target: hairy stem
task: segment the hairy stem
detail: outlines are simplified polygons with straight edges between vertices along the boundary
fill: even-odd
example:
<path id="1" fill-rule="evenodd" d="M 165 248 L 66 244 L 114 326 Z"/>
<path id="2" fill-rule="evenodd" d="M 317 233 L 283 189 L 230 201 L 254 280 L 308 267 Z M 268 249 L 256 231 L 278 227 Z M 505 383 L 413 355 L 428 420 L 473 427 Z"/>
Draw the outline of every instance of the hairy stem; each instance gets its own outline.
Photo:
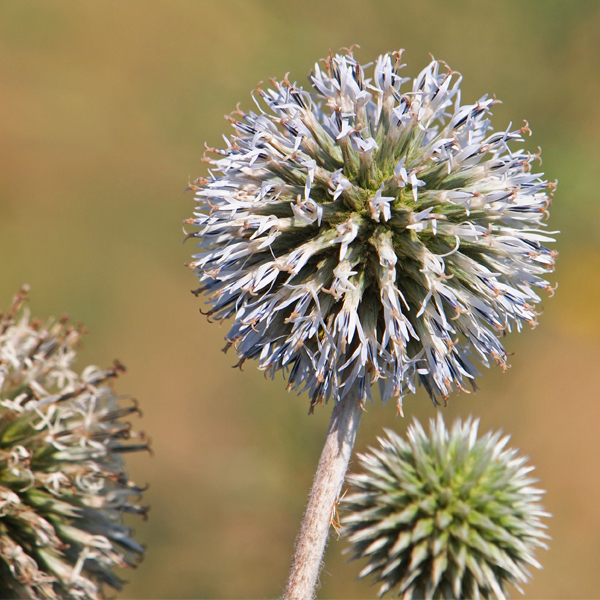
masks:
<path id="1" fill-rule="evenodd" d="M 345 477 L 355 440 L 362 412 L 358 390 L 355 386 L 346 397 L 334 406 L 322 453 L 316 473 L 302 525 L 297 539 L 295 553 L 289 578 L 283 598 L 287 600 L 314 600 L 317 584 L 330 526 Z"/>

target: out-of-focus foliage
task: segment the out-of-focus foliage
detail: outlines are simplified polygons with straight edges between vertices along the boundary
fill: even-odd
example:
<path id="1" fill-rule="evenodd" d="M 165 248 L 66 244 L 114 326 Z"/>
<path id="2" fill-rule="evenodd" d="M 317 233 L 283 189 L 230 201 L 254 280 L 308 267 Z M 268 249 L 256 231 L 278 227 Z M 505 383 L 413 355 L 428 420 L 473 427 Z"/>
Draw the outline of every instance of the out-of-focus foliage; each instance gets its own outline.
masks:
<path id="1" fill-rule="evenodd" d="M 248 92 L 261 80 L 289 75 L 302 84 L 316 58 L 358 42 L 357 58 L 365 62 L 385 51 L 406 48 L 407 75 L 415 76 L 430 52 L 464 74 L 463 101 L 472 102 L 489 91 L 505 102 L 493 109 L 497 129 L 527 119 L 534 133 L 529 151 L 544 148 L 542 172 L 560 181 L 548 228 L 559 231 L 558 292 L 544 303 L 539 329 L 504 339 L 513 366 L 507 373 L 487 372 L 476 395 L 452 396 L 444 417 L 479 415 L 483 428 L 510 431 L 514 444 L 530 455 L 547 494 L 544 504 L 552 515 L 552 551 L 539 555 L 544 568 L 524 590 L 531 598 L 591 597 L 600 587 L 595 558 L 600 550 L 599 494 L 600 440 L 597 436 L 600 334 L 597 298 L 600 291 L 600 204 L 597 200 L 600 118 L 597 92 L 600 81 L 600 6 L 596 1 L 410 2 L 403 1 L 253 2 L 107 0 L 103 2 L 9 0 L 0 4 L 0 253 L 0 297 L 6 298 L 25 281 L 33 286 L 32 313 L 46 315 L 67 311 L 94 331 L 94 342 L 87 341 L 78 365 L 108 363 L 117 347 L 129 368 L 128 389 L 144 400 L 144 428 L 153 433 L 154 460 L 130 458 L 132 479 L 153 483 L 146 496 L 153 516 L 135 535 L 149 546 L 145 562 L 129 579 L 122 597 L 150 598 L 207 597 L 274 597 L 282 591 L 298 527 L 328 419 L 329 407 L 306 416 L 306 398 L 285 397 L 284 380 L 268 381 L 249 363 L 243 373 L 230 369 L 234 359 L 219 352 L 226 330 L 205 323 L 189 290 L 196 286 L 192 274 L 183 267 L 192 249 L 181 245 L 181 222 L 192 210 L 192 196 L 183 194 L 190 178 L 207 174 L 201 159 L 204 142 L 217 147 L 227 126 L 221 118 L 240 102 L 246 111 L 254 107 Z M 345 542 L 331 541 L 328 550 L 320 597 L 365 598 L 377 591 L 356 580 L 356 568 L 340 554 Z M 411 420 L 395 420 L 395 406 L 368 408 L 358 437 L 358 451 L 373 444 L 383 425 L 402 431 Z M 435 412 L 424 391 L 405 402 L 405 413 L 427 420 Z"/>

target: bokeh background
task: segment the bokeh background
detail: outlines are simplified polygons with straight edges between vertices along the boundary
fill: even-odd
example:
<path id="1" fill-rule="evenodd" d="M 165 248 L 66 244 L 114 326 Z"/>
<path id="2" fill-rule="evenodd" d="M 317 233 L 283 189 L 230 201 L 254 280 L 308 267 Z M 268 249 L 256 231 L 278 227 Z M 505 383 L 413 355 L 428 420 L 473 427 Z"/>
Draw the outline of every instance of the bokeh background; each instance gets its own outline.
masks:
<path id="1" fill-rule="evenodd" d="M 207 173 L 201 161 L 204 141 L 216 146 L 231 127 L 222 117 L 240 101 L 245 109 L 251 106 L 250 92 L 259 81 L 284 75 L 303 83 L 314 62 L 332 49 L 359 43 L 358 59 L 366 63 L 384 51 L 406 48 L 407 74 L 414 76 L 428 63 L 430 52 L 464 74 L 463 100 L 471 103 L 487 92 L 505 101 L 494 108 L 496 129 L 528 119 L 533 130 L 527 149 L 543 148 L 543 172 L 560 182 L 548 226 L 560 231 L 556 296 L 545 301 L 539 328 L 506 339 L 513 354 L 510 371 L 487 370 L 476 395 L 453 396 L 444 416 L 480 416 L 483 430 L 501 428 L 513 435 L 512 443 L 533 458 L 550 512 L 551 550 L 538 555 L 544 568 L 525 589 L 528 598 L 596 598 L 600 589 L 600 205 L 598 195 L 600 164 L 600 4 L 596 1 L 326 1 L 278 2 L 272 1 L 4 0 L 0 1 L 0 305 L 5 307 L 23 282 L 31 284 L 32 312 L 42 318 L 67 312 L 90 329 L 78 364 L 109 365 L 116 356 L 128 366 L 128 373 L 116 383 L 119 392 L 136 395 L 145 413 L 138 425 L 151 435 L 155 454 L 128 457 L 134 480 L 151 483 L 145 498 L 152 507 L 148 523 L 134 522 L 138 538 L 149 546 L 141 568 L 125 575 L 130 581 L 120 598 L 275 598 L 282 592 L 296 535 L 328 421 L 330 406 L 307 417 L 308 398 L 286 394 L 283 380 L 268 381 L 249 363 L 243 372 L 231 369 L 236 357 L 220 353 L 226 330 L 206 323 L 191 292 L 195 277 L 183 266 L 194 248 L 182 244 L 181 221 L 192 214 L 193 196 L 183 193 L 189 180 Z M 360 566 L 343 557 L 344 541 L 330 540 L 319 598 L 374 598 L 377 590 L 355 579 Z M 424 392 L 406 400 L 407 419 L 395 418 L 395 406 L 369 406 L 358 435 L 358 451 L 373 444 L 385 425 L 404 432 L 413 414 L 425 421 L 436 413 Z"/>

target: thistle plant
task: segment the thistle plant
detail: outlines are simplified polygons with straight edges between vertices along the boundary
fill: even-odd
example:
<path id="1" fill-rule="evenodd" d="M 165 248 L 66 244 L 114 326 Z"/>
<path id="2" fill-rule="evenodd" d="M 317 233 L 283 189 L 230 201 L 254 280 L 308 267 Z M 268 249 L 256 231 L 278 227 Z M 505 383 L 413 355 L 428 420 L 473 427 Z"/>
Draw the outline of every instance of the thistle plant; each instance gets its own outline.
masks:
<path id="1" fill-rule="evenodd" d="M 147 509 L 133 501 L 141 496 L 142 489 L 128 479 L 122 454 L 147 449 L 148 444 L 143 435 L 131 431 L 131 424 L 122 419 L 138 411 L 136 402 L 128 397 L 116 396 L 110 382 L 124 368 L 117 362 L 107 371 L 88 365 L 79 376 L 71 368 L 83 329 L 70 326 L 67 319 L 45 323 L 31 319 L 28 310 L 22 307 L 27 295 L 23 289 L 6 313 L 0 316 L 0 597 L 57 600 L 64 598 L 91 600 L 104 597 L 105 585 L 120 590 L 123 582 L 112 569 L 136 566 L 145 551 L 131 536 L 132 531 L 121 522 L 124 512 L 145 516 Z"/>
<path id="2" fill-rule="evenodd" d="M 386 439 L 378 438 L 380 446 L 359 457 L 364 472 L 349 475 L 347 479 L 351 493 L 344 498 L 343 505 L 349 512 L 343 519 L 342 534 L 349 538 L 355 559 L 367 558 L 367 564 L 360 573 L 360 577 L 372 576 L 374 581 L 380 584 L 379 597 L 390 591 L 403 598 L 506 598 L 506 584 L 520 585 L 529 579 L 528 567 L 541 568 L 534 555 L 536 548 L 546 548 L 543 518 L 549 516 L 538 503 L 544 491 L 531 486 L 537 481 L 530 476 L 533 467 L 527 465 L 527 458 L 517 455 L 518 450 L 505 448 L 510 437 L 490 432 L 478 439 L 478 420 L 455 421 L 451 431 L 447 430 L 440 414 L 436 421 L 431 420 L 428 435 L 416 419 L 407 432 L 407 441 L 388 429 Z"/>
<path id="3" fill-rule="evenodd" d="M 377 382 L 383 403 L 393 398 L 402 414 L 402 398 L 421 382 L 436 405 L 454 391 L 475 390 L 476 364 L 507 366 L 507 353 L 498 337 L 536 322 L 537 289 L 553 290 L 544 275 L 553 270 L 556 253 L 542 245 L 555 240 L 543 230 L 554 187 L 530 169 L 537 155 L 513 148 L 530 131 L 528 126 L 492 132 L 489 114 L 497 100 L 484 96 L 473 104 L 461 104 L 460 75 L 435 59 L 415 78 L 410 89 L 403 91 L 401 52 L 379 56 L 369 76 L 350 50 L 314 65 L 311 93 L 286 78 L 252 94 L 258 111 L 236 110 L 229 118 L 235 130 L 223 149 L 208 148 L 209 176 L 194 181 L 198 210 L 186 223 L 199 228 L 187 235 L 197 239 L 199 250 L 190 264 L 201 282 L 195 293 L 208 296 L 208 317 L 218 321 L 233 319 L 224 350 L 234 346 L 241 364 L 248 359 L 258 359 L 260 369 L 273 376 L 280 370 L 288 380 L 288 389 L 310 393 L 311 408 L 332 398 L 336 404 L 304 524 L 321 521 L 321 533 L 301 531 L 291 579 L 306 577 L 295 570 L 311 562 L 311 576 L 287 589 L 286 598 L 308 598 L 314 588 L 333 505 L 340 490 L 360 418 L 359 406 L 372 395 L 372 385 Z"/>

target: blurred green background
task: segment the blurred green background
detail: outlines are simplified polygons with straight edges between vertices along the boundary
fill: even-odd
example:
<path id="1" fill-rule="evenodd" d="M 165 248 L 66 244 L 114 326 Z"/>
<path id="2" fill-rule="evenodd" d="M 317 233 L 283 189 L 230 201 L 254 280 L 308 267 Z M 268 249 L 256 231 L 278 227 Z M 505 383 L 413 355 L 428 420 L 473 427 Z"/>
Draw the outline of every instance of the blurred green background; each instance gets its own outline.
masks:
<path id="1" fill-rule="evenodd" d="M 183 265 L 194 248 L 182 244 L 181 221 L 192 214 L 193 196 L 183 193 L 189 178 L 204 175 L 203 144 L 220 145 L 222 134 L 233 131 L 223 118 L 240 100 L 244 109 L 251 106 L 250 92 L 259 81 L 286 74 L 303 84 L 314 62 L 332 49 L 359 43 L 358 59 L 367 63 L 383 52 L 405 47 L 406 72 L 413 77 L 429 62 L 429 51 L 464 74 L 463 101 L 472 102 L 487 92 L 505 101 L 494 109 L 496 129 L 528 119 L 534 132 L 527 149 L 544 148 L 543 170 L 550 180 L 560 179 L 549 226 L 560 231 L 556 297 L 546 301 L 539 329 L 508 337 L 507 348 L 514 353 L 511 371 L 487 370 L 476 395 L 452 397 L 445 417 L 479 415 L 483 430 L 503 428 L 536 466 L 550 513 L 551 551 L 538 554 L 544 568 L 524 590 L 529 598 L 596 598 L 600 589 L 600 338 L 600 205 L 597 192 L 600 169 L 600 3 L 596 1 L 425 1 L 234 2 L 230 1 L 3 1 L 0 7 L 0 305 L 5 307 L 22 282 L 32 285 L 32 311 L 42 318 L 67 312 L 90 329 L 78 364 L 109 365 L 116 356 L 128 366 L 128 373 L 116 383 L 118 392 L 136 395 L 145 413 L 138 425 L 153 437 L 154 458 L 129 456 L 133 479 L 152 484 L 145 498 L 152 507 L 148 523 L 135 522 L 137 537 L 148 545 L 147 558 L 137 571 L 125 574 L 130 581 L 120 598 L 273 598 L 282 593 L 297 532 L 328 420 L 330 406 L 307 417 L 308 398 L 285 394 L 283 380 L 268 381 L 248 362 L 244 373 L 230 369 L 236 357 L 220 353 L 226 329 L 207 324 L 191 291 L 196 279 Z M 331 539 L 319 598 L 375 598 L 376 589 L 355 580 L 360 566 L 341 555 L 346 543 Z M 369 406 L 359 433 L 358 450 L 374 444 L 384 425 L 404 432 L 413 414 L 425 421 L 436 412 L 422 391 L 404 403 L 408 419 L 395 418 L 395 406 Z"/>

